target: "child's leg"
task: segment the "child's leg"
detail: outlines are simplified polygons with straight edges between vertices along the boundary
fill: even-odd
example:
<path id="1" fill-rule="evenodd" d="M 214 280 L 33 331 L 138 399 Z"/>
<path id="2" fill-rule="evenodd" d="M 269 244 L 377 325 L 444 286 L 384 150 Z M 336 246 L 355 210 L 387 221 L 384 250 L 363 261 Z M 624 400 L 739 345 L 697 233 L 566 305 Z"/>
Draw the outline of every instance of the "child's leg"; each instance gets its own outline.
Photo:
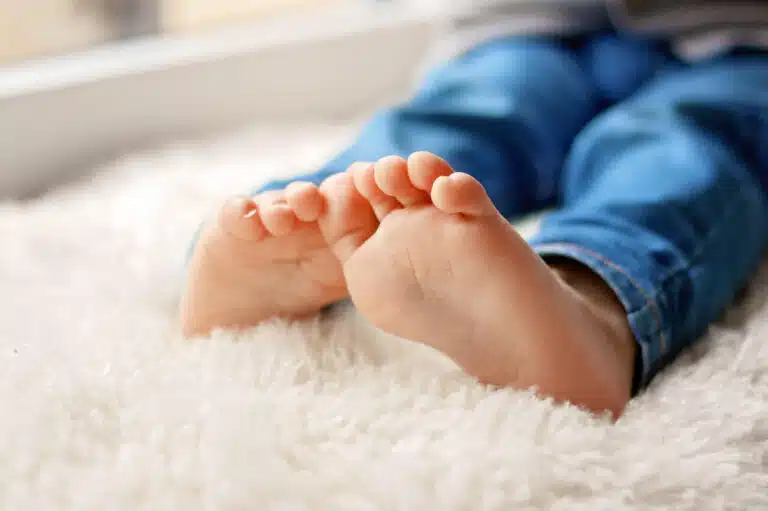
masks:
<path id="1" fill-rule="evenodd" d="M 365 243 L 331 245 L 342 262 L 350 293 L 358 309 L 382 330 L 439 348 L 471 374 L 489 383 L 519 387 L 537 386 L 542 394 L 618 415 L 629 398 L 634 370 L 638 387 L 683 346 L 693 341 L 724 308 L 757 265 L 768 237 L 768 199 L 758 176 L 768 171 L 768 154 L 760 142 L 768 132 L 768 60 L 735 59 L 668 74 L 632 100 L 599 117 L 576 142 L 563 180 L 563 210 L 549 218 L 529 247 L 500 216 L 480 184 L 467 174 L 453 173 L 447 164 L 425 154 L 398 177 L 391 172 L 375 180 L 370 168 L 354 171 L 355 185 L 373 203 L 416 189 L 429 194 L 427 199 L 409 207 L 377 210 L 381 225 Z M 331 212 L 343 210 L 345 204 L 332 200 L 339 190 L 350 189 L 350 181 L 338 180 L 329 196 Z"/>
<path id="2" fill-rule="evenodd" d="M 603 278 L 620 298 L 640 348 L 636 362 L 635 389 L 640 388 L 684 347 L 697 339 L 727 306 L 759 262 L 768 238 L 768 202 L 764 185 L 768 170 L 768 57 L 734 57 L 668 72 L 631 100 L 600 116 L 576 141 L 565 171 L 563 186 L 563 210 L 550 216 L 531 245 L 551 262 L 561 255 L 581 263 Z"/>
<path id="3" fill-rule="evenodd" d="M 602 99 L 589 67 L 584 65 L 582 45 L 562 42 L 552 38 L 515 38 L 497 39 L 478 47 L 468 53 L 439 67 L 429 74 L 413 98 L 401 106 L 382 111 L 367 124 L 352 145 L 317 172 L 294 179 L 319 184 L 330 175 L 343 171 L 356 162 L 373 162 L 393 154 L 405 159 L 414 152 L 427 151 L 438 154 L 452 166 L 474 176 L 484 185 L 497 206 L 507 218 L 552 204 L 565 157 L 574 138 L 587 122 L 598 113 Z M 647 53 L 647 48 L 628 41 L 624 44 L 631 61 L 638 62 L 637 53 Z M 283 189 L 291 181 L 278 181 L 267 185 L 266 190 Z"/>
<path id="4" fill-rule="evenodd" d="M 301 178 L 309 183 L 274 182 L 254 198 L 236 198 L 223 207 L 217 220 L 206 224 L 191 259 L 187 288 L 181 305 L 182 329 L 186 335 L 204 334 L 217 327 L 247 327 L 274 316 L 295 317 L 310 314 L 348 295 L 340 266 L 314 224 L 325 206 L 316 186 L 329 176 L 344 171 L 356 160 L 369 161 L 390 154 L 406 156 L 417 150 L 427 149 L 446 156 L 453 164 L 474 174 L 483 182 L 502 211 L 510 216 L 552 201 L 564 157 L 575 134 L 598 111 L 598 94 L 575 51 L 555 40 L 505 39 L 483 45 L 466 55 L 435 70 L 412 101 L 400 107 L 384 111 L 371 121 L 351 148 L 316 173 Z M 332 219 L 337 233 L 355 231 L 360 239 L 365 239 L 377 225 L 368 203 L 354 195 L 342 198 L 348 203 L 343 216 Z M 404 165 L 404 161 L 391 158 L 382 165 Z"/>

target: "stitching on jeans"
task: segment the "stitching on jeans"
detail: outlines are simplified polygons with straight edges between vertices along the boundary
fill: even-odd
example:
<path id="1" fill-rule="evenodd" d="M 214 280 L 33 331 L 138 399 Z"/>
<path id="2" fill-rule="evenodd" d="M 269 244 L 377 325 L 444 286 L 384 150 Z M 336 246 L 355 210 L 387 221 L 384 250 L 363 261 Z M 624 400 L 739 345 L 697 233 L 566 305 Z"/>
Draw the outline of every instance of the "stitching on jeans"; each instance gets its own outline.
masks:
<path id="1" fill-rule="evenodd" d="M 619 272 L 634 286 L 646 302 L 646 304 L 651 310 L 657 325 L 657 329 L 661 343 L 661 356 L 665 356 L 667 352 L 667 340 L 662 328 L 661 313 L 656 300 L 650 297 L 642 288 L 629 274 L 625 269 L 617 264 L 598 253 L 576 244 L 570 243 L 550 243 L 536 247 L 540 249 L 563 247 L 578 250 L 599 260 L 610 267 Z"/>

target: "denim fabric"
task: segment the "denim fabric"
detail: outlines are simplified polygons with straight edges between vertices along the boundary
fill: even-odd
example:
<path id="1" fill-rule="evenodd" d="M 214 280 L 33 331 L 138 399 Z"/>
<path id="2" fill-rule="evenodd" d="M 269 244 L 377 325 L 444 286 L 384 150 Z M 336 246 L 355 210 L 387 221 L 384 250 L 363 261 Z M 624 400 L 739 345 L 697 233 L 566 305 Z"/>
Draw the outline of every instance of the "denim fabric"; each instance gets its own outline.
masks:
<path id="1" fill-rule="evenodd" d="M 757 266 L 768 239 L 768 196 L 761 181 L 768 173 L 768 56 L 753 53 L 737 54 L 691 65 L 676 61 L 663 45 L 610 34 L 598 34 L 585 38 L 565 40 L 549 38 L 505 38 L 486 43 L 431 72 L 411 102 L 380 112 L 364 129 L 354 144 L 319 171 L 300 178 L 317 183 L 357 161 L 374 161 L 382 156 L 428 150 L 445 158 L 454 168 L 470 173 L 484 185 L 498 209 L 509 218 L 544 207 L 557 206 L 530 243 L 543 258 L 565 257 L 577 260 L 604 278 L 622 301 L 639 346 L 635 390 L 648 383 L 652 376 L 684 347 L 696 340 L 724 309 Z M 267 189 L 283 188 L 288 182 L 274 182 Z"/>

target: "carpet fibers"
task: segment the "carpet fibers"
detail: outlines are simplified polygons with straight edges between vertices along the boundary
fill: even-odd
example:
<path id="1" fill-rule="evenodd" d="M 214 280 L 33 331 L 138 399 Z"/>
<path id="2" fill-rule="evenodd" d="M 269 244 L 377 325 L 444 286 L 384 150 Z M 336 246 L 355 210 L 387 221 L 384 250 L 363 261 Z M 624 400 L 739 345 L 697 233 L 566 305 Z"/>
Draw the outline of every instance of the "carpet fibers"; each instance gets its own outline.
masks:
<path id="1" fill-rule="evenodd" d="M 267 324 L 238 335 L 221 332 L 202 342 L 182 342 L 175 333 L 175 309 L 183 279 L 185 248 L 199 220 L 229 194 L 243 192 L 271 177 L 311 168 L 341 144 L 349 133 L 345 128 L 305 127 L 250 131 L 212 141 L 177 145 L 120 159 L 98 171 L 93 177 L 29 202 L 0 204 L 0 509 L 69 510 L 567 510 L 768 509 L 768 264 L 753 280 L 749 290 L 695 348 L 687 352 L 634 401 L 616 426 L 572 408 L 536 399 L 528 392 L 495 391 L 479 386 L 431 350 L 374 332 L 348 308 L 301 324 Z"/>

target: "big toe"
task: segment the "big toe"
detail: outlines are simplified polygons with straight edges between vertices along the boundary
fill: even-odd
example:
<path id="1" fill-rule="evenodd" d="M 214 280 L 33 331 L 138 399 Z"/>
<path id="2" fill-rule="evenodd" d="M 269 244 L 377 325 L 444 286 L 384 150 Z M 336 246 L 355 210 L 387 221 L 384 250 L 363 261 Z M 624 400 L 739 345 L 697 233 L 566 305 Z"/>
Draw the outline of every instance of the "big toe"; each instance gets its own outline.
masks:
<path id="1" fill-rule="evenodd" d="M 347 172 L 330 176 L 321 186 L 320 190 L 326 201 L 326 208 L 319 220 L 320 228 L 329 246 L 339 260 L 343 263 L 375 232 L 377 225 L 377 220 L 369 202 L 365 199 L 355 187 L 352 175 Z"/>
<path id="2" fill-rule="evenodd" d="M 438 209 L 451 214 L 463 214 L 471 216 L 490 216 L 498 213 L 484 187 L 473 177 L 468 174 L 458 172 L 447 176 L 442 176 L 436 179 L 433 186 L 431 196 L 434 204 Z"/>

